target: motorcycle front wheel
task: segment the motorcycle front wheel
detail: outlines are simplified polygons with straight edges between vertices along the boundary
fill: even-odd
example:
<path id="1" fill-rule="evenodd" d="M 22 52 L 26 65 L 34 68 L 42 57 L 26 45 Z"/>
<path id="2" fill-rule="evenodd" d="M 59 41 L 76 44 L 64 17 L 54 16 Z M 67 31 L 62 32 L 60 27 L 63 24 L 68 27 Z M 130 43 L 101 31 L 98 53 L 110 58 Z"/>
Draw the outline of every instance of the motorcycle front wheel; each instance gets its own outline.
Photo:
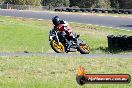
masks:
<path id="1" fill-rule="evenodd" d="M 79 50 L 81 54 L 89 54 L 90 53 L 90 49 L 89 45 L 85 44 L 81 44 L 81 42 L 78 47 Z"/>
<path id="2" fill-rule="evenodd" d="M 64 53 L 65 52 L 65 48 L 63 44 L 62 45 L 61 41 L 59 45 L 56 40 L 52 40 L 50 43 L 51 47 L 55 52 L 60 53 Z"/>

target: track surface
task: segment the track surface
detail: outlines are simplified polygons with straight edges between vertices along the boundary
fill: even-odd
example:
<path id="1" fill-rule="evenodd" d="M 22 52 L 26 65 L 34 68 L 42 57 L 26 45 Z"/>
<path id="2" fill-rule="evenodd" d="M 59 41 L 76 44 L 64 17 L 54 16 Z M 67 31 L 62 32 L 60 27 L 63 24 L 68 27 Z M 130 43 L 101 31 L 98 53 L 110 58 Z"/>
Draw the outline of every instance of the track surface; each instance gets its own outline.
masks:
<path id="1" fill-rule="evenodd" d="M 7 16 L 23 17 L 28 18 L 46 19 L 51 20 L 53 16 L 59 15 L 57 16 L 59 16 L 63 19 L 70 22 L 76 22 L 80 23 L 93 24 L 97 25 L 106 26 L 118 28 L 120 28 L 132 30 L 132 18 L 122 17 L 105 16 L 92 15 L 88 15 L 74 14 L 67 14 L 56 12 L 45 12 L 47 11 L 43 12 L 45 11 L 42 12 L 38 11 L 40 12 L 30 11 L 26 11 L 10 10 L 0 10 L 0 15 Z"/>
<path id="2" fill-rule="evenodd" d="M 19 56 L 23 57 L 30 56 L 46 56 L 47 57 L 51 56 L 55 57 L 53 56 L 66 57 L 79 57 L 92 58 L 132 58 L 132 54 L 84 54 L 86 55 L 82 54 L 84 55 L 80 54 L 64 54 L 50 53 L 12 53 L 0 52 L 0 56 L 4 56 L 8 57 L 15 56 Z"/>

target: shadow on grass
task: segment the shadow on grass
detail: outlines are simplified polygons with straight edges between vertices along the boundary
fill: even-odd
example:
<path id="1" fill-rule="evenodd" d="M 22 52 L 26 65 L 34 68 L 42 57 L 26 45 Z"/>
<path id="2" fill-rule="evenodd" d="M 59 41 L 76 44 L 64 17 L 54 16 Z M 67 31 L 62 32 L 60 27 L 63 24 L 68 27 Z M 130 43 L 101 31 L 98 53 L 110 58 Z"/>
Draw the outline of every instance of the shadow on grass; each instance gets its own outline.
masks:
<path id="1" fill-rule="evenodd" d="M 132 50 L 123 50 L 118 48 L 110 49 L 107 47 L 101 47 L 93 49 L 93 50 L 97 51 L 95 50 L 99 50 L 103 52 L 108 53 L 117 54 L 123 52 L 130 51 Z"/>

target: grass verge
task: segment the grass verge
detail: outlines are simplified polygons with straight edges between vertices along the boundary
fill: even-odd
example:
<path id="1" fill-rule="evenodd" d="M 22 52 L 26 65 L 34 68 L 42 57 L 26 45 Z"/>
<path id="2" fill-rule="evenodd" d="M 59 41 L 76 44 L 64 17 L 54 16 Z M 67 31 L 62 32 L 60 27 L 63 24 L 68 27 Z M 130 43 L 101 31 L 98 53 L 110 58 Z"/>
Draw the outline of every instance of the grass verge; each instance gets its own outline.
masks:
<path id="1" fill-rule="evenodd" d="M 45 20 L 33 20 L 24 18 L 20 19 L 21 18 L 8 17 L 4 17 L 0 16 L 0 52 L 53 52 L 51 48 L 50 47 L 48 40 L 48 33 L 51 28 L 52 30 L 52 25 L 51 21 Z M 112 35 L 110 34 L 119 35 L 132 35 L 132 32 L 123 30 L 109 28 L 105 27 L 101 27 L 97 26 L 84 24 L 74 23 L 70 23 L 71 27 L 75 30 L 73 31 L 76 32 L 81 35 L 81 38 L 89 44 L 91 48 L 92 48 L 91 53 L 109 53 L 109 51 L 107 47 L 107 35 Z M 131 51 L 127 51 L 129 52 L 114 52 L 117 53 L 131 53 Z"/>
<path id="2" fill-rule="evenodd" d="M 0 88 L 69 88 L 67 87 L 74 88 L 80 88 L 80 87 L 76 82 L 76 69 L 81 65 L 85 68 L 88 74 L 98 74 L 96 73 L 105 74 L 128 74 L 132 75 L 132 68 L 131 70 L 132 64 L 132 58 L 107 58 L 91 58 L 73 57 L 65 57 L 51 56 L 45 57 L 47 56 L 43 57 L 0 57 Z M 82 86 L 81 88 L 131 88 L 132 84 L 132 83 L 128 84 L 90 84 Z"/>

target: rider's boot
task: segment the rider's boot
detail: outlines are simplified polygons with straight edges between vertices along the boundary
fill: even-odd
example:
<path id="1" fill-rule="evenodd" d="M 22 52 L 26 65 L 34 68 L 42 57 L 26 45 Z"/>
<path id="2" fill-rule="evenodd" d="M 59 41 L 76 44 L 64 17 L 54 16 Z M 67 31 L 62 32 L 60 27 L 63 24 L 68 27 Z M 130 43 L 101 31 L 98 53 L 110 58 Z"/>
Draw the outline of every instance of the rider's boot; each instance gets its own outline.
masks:
<path id="1" fill-rule="evenodd" d="M 70 41 L 67 41 L 66 46 L 66 50 L 65 48 L 66 52 L 68 52 L 70 51 L 70 48 L 72 44 Z"/>

